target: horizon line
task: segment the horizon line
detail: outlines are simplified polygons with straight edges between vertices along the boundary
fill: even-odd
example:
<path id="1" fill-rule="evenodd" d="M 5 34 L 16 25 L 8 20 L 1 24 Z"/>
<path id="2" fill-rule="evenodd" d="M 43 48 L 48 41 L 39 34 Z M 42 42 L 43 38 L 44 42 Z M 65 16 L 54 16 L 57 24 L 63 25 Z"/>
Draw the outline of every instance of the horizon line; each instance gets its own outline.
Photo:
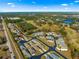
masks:
<path id="1" fill-rule="evenodd" d="M 79 12 L 79 11 L 10 11 L 14 13 L 15 12 Z M 5 11 L 5 12 L 0 12 L 1 13 L 8 13 L 6 12 L 10 13 L 9 11 Z"/>

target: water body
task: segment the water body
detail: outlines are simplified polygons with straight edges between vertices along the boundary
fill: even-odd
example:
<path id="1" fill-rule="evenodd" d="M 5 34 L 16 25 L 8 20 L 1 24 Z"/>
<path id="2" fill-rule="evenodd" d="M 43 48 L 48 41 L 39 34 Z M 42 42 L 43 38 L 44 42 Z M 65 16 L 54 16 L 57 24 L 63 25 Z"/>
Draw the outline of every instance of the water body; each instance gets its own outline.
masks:
<path id="1" fill-rule="evenodd" d="M 63 21 L 65 22 L 63 23 L 67 24 L 71 24 L 75 21 L 71 19 L 68 19 Z"/>

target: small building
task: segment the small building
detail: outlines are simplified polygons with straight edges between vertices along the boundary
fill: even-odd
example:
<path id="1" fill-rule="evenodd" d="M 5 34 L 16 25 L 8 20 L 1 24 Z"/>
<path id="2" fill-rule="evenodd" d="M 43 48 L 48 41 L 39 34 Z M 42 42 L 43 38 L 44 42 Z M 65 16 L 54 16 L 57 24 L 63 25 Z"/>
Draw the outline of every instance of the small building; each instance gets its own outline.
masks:
<path id="1" fill-rule="evenodd" d="M 24 42 L 24 46 L 28 49 L 30 55 L 31 54 L 33 56 L 34 56 L 36 51 L 29 45 L 25 43 Z"/>
<path id="2" fill-rule="evenodd" d="M 47 33 L 45 34 L 47 35 L 53 35 L 53 32 L 49 32 Z"/>
<path id="3" fill-rule="evenodd" d="M 56 41 L 57 46 L 56 49 L 62 51 L 67 51 L 68 49 L 68 48 L 64 41 L 62 37 L 57 40 Z"/>
<path id="4" fill-rule="evenodd" d="M 51 59 L 49 56 L 45 55 L 44 55 L 46 59 Z"/>
<path id="5" fill-rule="evenodd" d="M 49 35 L 45 37 L 49 40 L 54 40 L 54 37 L 50 35 Z"/>
<path id="6" fill-rule="evenodd" d="M 17 37 L 15 37 L 15 40 L 21 40 Z"/>
<path id="7" fill-rule="evenodd" d="M 13 20 L 21 19 L 18 17 L 8 17 L 8 19 Z"/>
<path id="8" fill-rule="evenodd" d="M 22 44 L 26 43 L 26 41 L 24 40 L 20 40 L 19 43 Z"/>
<path id="9" fill-rule="evenodd" d="M 14 29 L 14 27 L 12 23 L 9 23 L 8 26 L 9 28 Z"/>
<path id="10" fill-rule="evenodd" d="M 26 40 L 24 38 L 20 37 L 18 38 L 21 40 Z"/>
<path id="11" fill-rule="evenodd" d="M 53 53 L 50 55 L 53 59 L 60 59 L 60 58 L 57 54 Z"/>
<path id="12" fill-rule="evenodd" d="M 44 34 L 44 32 L 37 32 L 32 34 L 35 36 L 43 36 Z"/>
<path id="13" fill-rule="evenodd" d="M 0 31 L 1 31 L 5 30 L 3 28 L 3 26 L 0 22 Z"/>

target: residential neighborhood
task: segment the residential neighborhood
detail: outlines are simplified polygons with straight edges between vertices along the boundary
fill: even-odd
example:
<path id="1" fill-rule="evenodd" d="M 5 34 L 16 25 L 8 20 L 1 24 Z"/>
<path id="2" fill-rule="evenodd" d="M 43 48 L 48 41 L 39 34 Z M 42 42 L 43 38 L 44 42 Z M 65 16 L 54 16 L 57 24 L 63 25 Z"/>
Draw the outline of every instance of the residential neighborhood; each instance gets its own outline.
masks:
<path id="1" fill-rule="evenodd" d="M 3 40 L 5 41 L 0 40 L 0 43 L 2 48 L 1 49 L 6 46 L 8 53 L 9 54 L 4 57 L 0 55 L 0 58 L 4 58 L 5 59 L 5 57 L 9 59 L 72 59 L 78 56 L 79 47 L 78 44 L 79 44 L 78 39 L 78 34 L 79 34 L 78 30 L 79 30 L 78 26 L 75 26 L 79 24 L 77 21 L 79 20 L 77 19 L 78 20 L 73 19 L 73 15 L 72 17 L 71 15 L 72 18 L 69 18 L 70 15 L 66 15 L 66 17 L 62 15 L 61 16 L 57 15 L 54 15 L 56 16 L 50 14 L 49 16 L 47 15 L 42 15 L 42 14 L 38 16 L 37 17 L 37 13 L 36 15 L 32 15 L 30 16 L 28 15 L 24 17 L 25 16 L 9 16 L 3 17 L 5 16 L 0 16 L 0 18 L 2 22 L 0 24 L 0 33 L 2 32 L 4 34 L 0 34 L 0 35 L 1 39 L 3 36 L 6 40 Z M 4 44 L 2 45 L 2 44 L 3 41 Z M 74 40 L 74 41 L 72 40 L 73 38 Z M 75 57 L 72 56 L 74 55 Z M 32 18 L 34 19 L 31 19 Z M 62 20 L 59 20 L 60 19 Z M 75 43 L 76 42 L 78 43 Z"/>

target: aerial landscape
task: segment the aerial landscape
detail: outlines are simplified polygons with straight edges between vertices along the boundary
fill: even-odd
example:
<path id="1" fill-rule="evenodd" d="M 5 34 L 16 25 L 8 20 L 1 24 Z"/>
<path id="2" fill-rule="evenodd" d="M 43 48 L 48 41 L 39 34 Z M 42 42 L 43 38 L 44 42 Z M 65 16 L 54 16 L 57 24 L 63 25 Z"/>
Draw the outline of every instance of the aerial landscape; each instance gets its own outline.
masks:
<path id="1" fill-rule="evenodd" d="M 29 12 L 29 13 L 27 12 L 23 14 L 21 12 L 16 14 L 10 13 L 1 13 L 0 15 L 3 15 L 0 18 L 0 38 L 1 36 L 0 43 L 0 48 L 1 52 L 0 54 L 0 58 L 9 59 L 79 59 L 79 35 L 78 37 L 79 33 L 79 15 L 74 13 L 73 16 L 71 12 L 71 14 L 63 13 L 62 12 L 58 14 L 56 13 L 51 12 L 51 13 Z M 9 15 L 6 15 L 7 14 Z"/>
<path id="2" fill-rule="evenodd" d="M 0 0 L 0 59 L 79 59 L 79 0 Z"/>

